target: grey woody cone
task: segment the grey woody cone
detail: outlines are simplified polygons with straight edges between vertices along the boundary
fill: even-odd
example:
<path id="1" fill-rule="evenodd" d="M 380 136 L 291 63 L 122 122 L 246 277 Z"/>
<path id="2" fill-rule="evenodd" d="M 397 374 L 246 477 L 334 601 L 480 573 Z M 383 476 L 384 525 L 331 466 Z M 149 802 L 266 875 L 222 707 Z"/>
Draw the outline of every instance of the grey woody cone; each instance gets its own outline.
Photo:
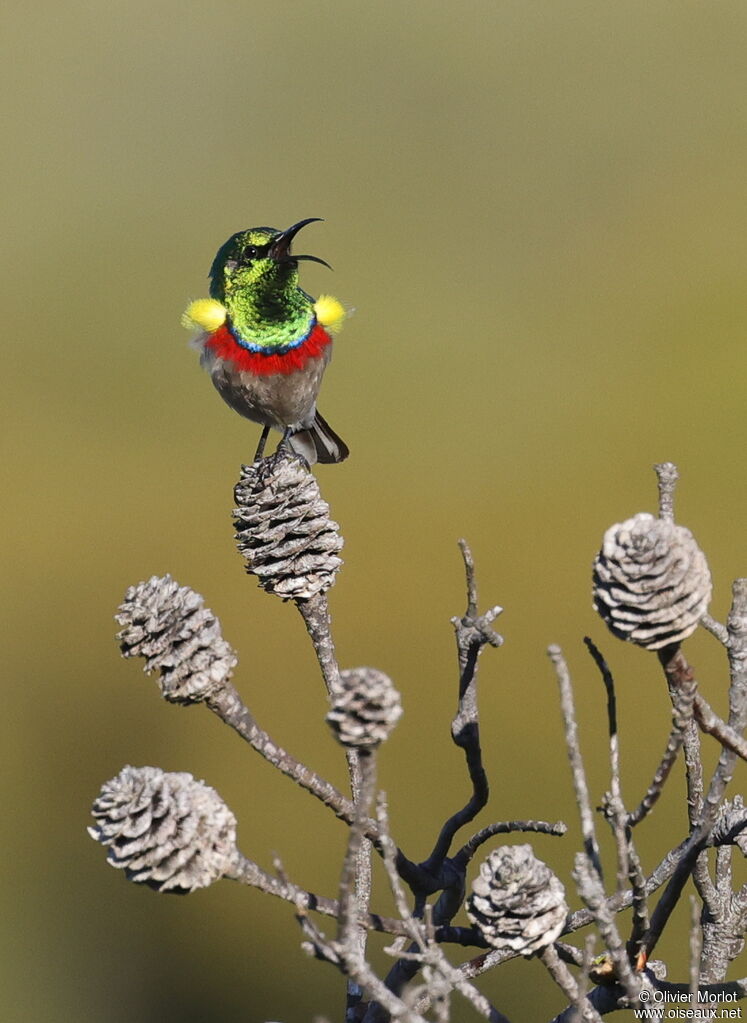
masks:
<path id="1" fill-rule="evenodd" d="M 641 513 L 620 524 L 613 525 L 605 534 L 602 547 L 595 560 L 593 570 L 593 588 L 594 606 L 609 628 L 616 635 L 653 651 L 681 641 L 694 632 L 710 601 L 712 586 L 707 560 L 688 529 L 666 518 L 658 518 L 648 513 Z"/>
<path id="2" fill-rule="evenodd" d="M 321 497 L 317 481 L 302 458 L 282 450 L 272 456 L 242 468 L 241 478 L 234 491 L 237 506 L 234 512 L 237 546 L 246 563 L 247 571 L 257 577 L 262 588 L 285 599 L 306 600 L 330 589 L 343 560 L 337 556 L 343 545 L 338 525 L 329 518 L 329 506 Z"/>
<path id="3" fill-rule="evenodd" d="M 158 768 L 126 766 L 117 777 L 104 784 L 91 809 L 96 825 L 88 829 L 90 836 L 107 848 L 110 865 L 124 870 L 129 880 L 147 885 L 161 892 L 186 893 L 209 885 L 224 875 L 232 866 L 236 856 L 236 819 L 215 790 L 186 773 L 166 773 Z"/>
<path id="4" fill-rule="evenodd" d="M 535 857 L 529 844 L 503 847 L 493 851 L 481 865 L 479 877 L 474 881 L 466 906 L 468 916 L 488 943 L 494 948 L 529 956 L 553 943 L 563 930 L 569 910 L 565 900 L 565 888 L 547 865 Z"/>
<path id="5" fill-rule="evenodd" d="M 129 588 L 116 617 L 121 629 L 117 636 L 124 657 L 144 657 L 146 673 L 160 672 L 159 685 L 163 696 L 171 702 L 192 703 L 204 700 L 226 683 L 237 663 L 237 657 L 231 646 L 223 639 L 219 621 L 204 604 L 203 598 L 188 587 L 182 587 L 167 574 L 163 577 L 156 577 Z"/>
<path id="6" fill-rule="evenodd" d="M 375 668 L 361 667 L 340 672 L 341 688 L 334 696 L 333 705 L 325 718 L 341 745 L 365 749 L 374 749 L 387 739 L 401 716 L 402 710 L 400 695 L 387 675 Z"/>

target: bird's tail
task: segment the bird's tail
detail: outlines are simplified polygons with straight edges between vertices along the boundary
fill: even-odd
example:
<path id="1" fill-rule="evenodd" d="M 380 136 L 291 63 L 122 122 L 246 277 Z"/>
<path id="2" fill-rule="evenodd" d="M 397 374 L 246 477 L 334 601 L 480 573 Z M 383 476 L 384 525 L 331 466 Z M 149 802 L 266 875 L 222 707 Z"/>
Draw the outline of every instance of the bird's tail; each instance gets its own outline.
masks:
<path id="1" fill-rule="evenodd" d="M 310 465 L 317 463 L 334 463 L 343 461 L 349 454 L 349 450 L 346 444 L 330 427 L 318 411 L 316 413 L 313 425 L 309 428 L 294 433 L 288 438 L 288 442 L 293 450 L 298 454 L 302 455 Z"/>

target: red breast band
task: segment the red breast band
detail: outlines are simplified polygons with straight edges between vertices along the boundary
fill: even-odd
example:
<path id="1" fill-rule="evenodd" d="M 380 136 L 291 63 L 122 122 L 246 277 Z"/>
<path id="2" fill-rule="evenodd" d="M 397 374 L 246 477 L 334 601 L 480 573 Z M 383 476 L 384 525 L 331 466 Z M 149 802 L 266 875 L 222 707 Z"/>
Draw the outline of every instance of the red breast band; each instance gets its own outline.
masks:
<path id="1" fill-rule="evenodd" d="M 330 336 L 320 324 L 316 323 L 305 340 L 299 345 L 281 354 L 249 351 L 236 341 L 228 327 L 224 324 L 208 336 L 205 346 L 221 359 L 232 363 L 237 369 L 261 376 L 277 374 L 289 374 L 301 369 L 311 360 L 319 358 L 332 340 Z"/>

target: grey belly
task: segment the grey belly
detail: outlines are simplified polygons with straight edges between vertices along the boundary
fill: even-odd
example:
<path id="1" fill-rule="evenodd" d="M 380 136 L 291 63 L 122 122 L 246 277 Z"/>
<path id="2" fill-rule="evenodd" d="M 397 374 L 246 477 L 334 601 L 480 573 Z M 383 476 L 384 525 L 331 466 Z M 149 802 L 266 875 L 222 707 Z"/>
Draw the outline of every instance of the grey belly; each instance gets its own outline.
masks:
<path id="1" fill-rule="evenodd" d="M 258 376 L 237 369 L 230 363 L 217 358 L 209 368 L 213 383 L 225 402 L 239 414 L 255 422 L 282 430 L 288 427 L 309 427 L 313 422 L 316 409 L 316 399 L 328 357 L 311 360 L 301 369 L 293 373 Z"/>

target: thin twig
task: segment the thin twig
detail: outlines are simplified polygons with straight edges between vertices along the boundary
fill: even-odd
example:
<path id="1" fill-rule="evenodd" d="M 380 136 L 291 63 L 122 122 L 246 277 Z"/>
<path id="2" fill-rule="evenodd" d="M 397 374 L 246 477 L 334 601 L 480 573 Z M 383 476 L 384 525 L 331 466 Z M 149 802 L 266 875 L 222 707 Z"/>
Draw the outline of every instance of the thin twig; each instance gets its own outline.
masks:
<path id="1" fill-rule="evenodd" d="M 742 759 L 747 761 L 747 740 L 715 713 L 704 698 L 697 693 L 694 702 L 694 713 L 701 730 L 717 739 L 721 745 Z"/>
<path id="2" fill-rule="evenodd" d="M 695 896 L 690 895 L 689 958 L 689 990 L 692 1008 L 696 1006 L 697 1002 L 702 946 L 702 935 L 700 927 L 699 908 Z"/>
<path id="3" fill-rule="evenodd" d="M 732 603 L 727 621 L 728 643 L 727 649 L 730 669 L 729 713 L 729 725 L 738 733 L 744 728 L 747 713 L 747 578 L 739 578 L 734 581 L 732 588 Z"/>
<path id="4" fill-rule="evenodd" d="M 613 676 L 603 656 L 590 638 L 586 637 L 584 641 L 600 672 L 607 694 L 608 727 L 610 743 L 610 791 L 603 803 L 603 810 L 612 827 L 617 851 L 617 892 L 622 894 L 628 881 L 631 887 L 633 914 L 631 934 L 628 944 L 628 952 L 637 951 L 637 944 L 648 928 L 649 922 L 645 889 L 645 879 L 638 854 L 633 841 L 631 826 L 631 814 L 626 814 L 622 796 L 620 771 L 615 689 Z"/>
<path id="5" fill-rule="evenodd" d="M 595 943 L 595 935 L 588 935 L 584 944 L 581 967 L 577 983 L 577 996 L 573 1006 L 576 1010 L 576 1023 L 580 1023 L 583 1019 L 587 1004 L 587 995 L 589 990 L 591 966 L 593 958 Z"/>
<path id="6" fill-rule="evenodd" d="M 268 762 L 331 809 L 337 818 L 351 825 L 355 817 L 355 805 L 352 800 L 348 799 L 332 784 L 294 757 L 274 741 L 268 733 L 261 728 L 233 685 L 225 683 L 223 687 L 205 701 L 212 711 L 239 734 L 246 742 Z M 419 866 L 408 859 L 401 850 L 397 850 L 397 861 L 399 873 L 412 884 L 426 875 Z M 378 849 L 379 838 L 377 822 L 369 818 L 365 823 L 364 836 Z"/>
<path id="7" fill-rule="evenodd" d="M 210 696 L 205 702 L 213 712 L 232 728 L 257 752 L 267 761 L 331 809 L 338 818 L 349 824 L 355 819 L 355 805 L 334 786 L 282 748 L 260 727 L 232 684 L 227 682 L 222 688 Z M 368 821 L 366 828 L 367 837 L 375 839 L 377 835 L 376 821 Z"/>
<path id="8" fill-rule="evenodd" d="M 578 738 L 578 733 L 570 674 L 560 647 L 553 645 L 548 648 L 548 654 L 553 665 L 560 689 L 560 700 L 565 732 L 566 743 L 571 769 L 576 800 L 579 810 L 585 850 L 600 877 L 602 873 L 599 851 L 594 826 L 586 779 Z"/>
<path id="9" fill-rule="evenodd" d="M 629 961 L 626 948 L 620 937 L 615 921 L 614 915 L 609 906 L 597 871 L 593 868 L 586 853 L 578 853 L 575 859 L 574 878 L 580 896 L 590 910 L 609 955 L 614 965 L 616 979 L 622 985 L 630 1005 L 635 1005 L 641 986 L 641 978 L 634 973 Z"/>
<path id="10" fill-rule="evenodd" d="M 356 817 L 349 831 L 348 844 L 340 880 L 337 946 L 343 959 L 347 962 L 365 961 L 367 931 L 363 920 L 369 904 L 370 889 L 361 897 L 360 877 L 361 851 L 365 840 L 364 833 L 370 805 L 374 795 L 376 780 L 376 751 L 361 752 L 358 762 L 361 782 L 356 802 Z M 357 978 L 352 985 L 349 981 L 346 1014 L 346 1022 L 353 1023 L 359 1018 L 357 1011 L 363 994 L 358 985 Z"/>
<path id="11" fill-rule="evenodd" d="M 561 821 L 553 823 L 535 820 L 514 820 L 516 821 L 497 822 L 487 826 L 471 837 L 451 859 L 451 864 L 458 868 L 466 867 L 480 847 L 491 838 L 498 834 L 505 834 L 517 832 L 524 832 L 537 833 L 560 837 L 567 833 L 567 825 Z"/>
<path id="12" fill-rule="evenodd" d="M 411 915 L 406 894 L 397 867 L 397 850 L 390 834 L 387 802 L 384 793 L 379 793 L 377 800 L 377 817 L 381 838 L 382 859 L 387 875 L 397 910 L 401 917 L 406 932 L 413 942 L 421 941 L 422 936 L 422 924 Z"/>
<path id="13" fill-rule="evenodd" d="M 579 986 L 568 968 L 559 956 L 553 945 L 549 945 L 542 949 L 538 956 L 545 966 L 550 975 L 579 1013 L 579 1018 L 587 1023 L 601 1023 L 601 1017 L 594 1007 L 579 992 Z"/>
<path id="14" fill-rule="evenodd" d="M 631 843 L 628 851 L 629 861 L 629 879 L 631 887 L 632 903 L 632 924 L 627 946 L 629 953 L 637 955 L 641 941 L 650 924 L 646 895 L 646 880 L 641 863 L 636 851 Z"/>
<path id="15" fill-rule="evenodd" d="M 376 754 L 374 750 L 363 754 L 360 759 L 362 785 L 356 805 L 356 817 L 349 831 L 348 844 L 340 880 L 338 921 L 339 925 L 338 942 L 341 946 L 348 946 L 348 954 L 363 955 L 365 946 L 360 940 L 362 930 L 358 923 L 360 909 L 355 888 L 358 858 L 361 844 L 364 840 L 364 829 L 370 805 L 374 794 L 376 779 Z"/>
<path id="16" fill-rule="evenodd" d="M 688 817 L 692 833 L 696 830 L 702 817 L 704 792 L 700 737 L 696 723 L 690 719 L 684 728 L 683 746 L 686 776 Z M 677 707 L 684 696 L 687 701 L 692 695 L 693 713 L 697 714 L 699 697 L 694 671 L 677 644 L 658 651 L 659 660 L 664 670 L 672 706 Z M 708 870 L 708 864 L 705 855 L 697 853 L 692 864 L 692 875 L 694 884 L 705 905 L 711 904 L 715 894 Z"/>
<path id="17" fill-rule="evenodd" d="M 339 904 L 337 900 L 315 894 L 289 881 L 283 877 L 276 877 L 265 871 L 252 861 L 239 853 L 232 867 L 224 876 L 228 879 L 256 888 L 265 893 L 327 916 L 337 918 L 339 914 Z M 403 935 L 407 933 L 401 920 L 370 913 L 360 920 L 368 929 L 394 935 Z"/>
<path id="18" fill-rule="evenodd" d="M 378 978 L 369 965 L 359 954 L 355 946 L 348 943 L 339 944 L 328 940 L 317 926 L 308 918 L 305 907 L 301 905 L 297 907 L 297 918 L 304 932 L 310 939 L 307 949 L 319 959 L 335 965 L 349 980 L 348 990 L 359 990 L 382 1006 L 389 1019 L 400 1020 L 404 1023 L 427 1023 L 423 1016 L 413 1010 L 388 990 L 383 982 Z"/>
<path id="19" fill-rule="evenodd" d="M 656 473 L 659 493 L 659 517 L 670 521 L 674 521 L 674 494 L 679 475 L 676 465 L 670 462 L 656 464 L 654 468 Z"/>
<path id="20" fill-rule="evenodd" d="M 459 543 L 465 565 L 467 589 L 467 608 L 463 617 L 451 619 L 456 635 L 459 664 L 459 696 L 457 712 L 452 722 L 451 731 L 453 742 L 464 751 L 472 789 L 469 801 L 445 822 L 429 856 L 423 865 L 426 871 L 437 872 L 447 855 L 454 837 L 459 829 L 474 818 L 487 803 L 489 791 L 487 776 L 483 766 L 480 742 L 477 696 L 477 666 L 479 655 L 485 645 L 500 646 L 504 639 L 492 629 L 492 623 L 503 609 L 496 606 L 479 616 L 477 612 L 477 591 L 472 553 L 466 541 L 462 539 Z"/>
<path id="21" fill-rule="evenodd" d="M 724 647 L 728 647 L 729 643 L 728 631 L 725 625 L 719 622 L 706 613 L 700 617 L 700 624 L 717 639 Z"/>
<path id="22" fill-rule="evenodd" d="M 396 991 L 402 989 L 398 986 L 400 971 L 403 979 L 402 985 L 416 973 L 419 964 L 405 961 L 410 951 L 423 949 L 426 941 L 421 921 L 417 920 L 411 913 L 397 867 L 396 851 L 388 830 L 388 812 L 384 795 L 380 794 L 377 801 L 377 815 L 381 837 L 382 857 L 397 909 L 400 914 L 404 928 L 410 943 L 408 951 L 404 951 L 405 938 L 399 938 L 394 946 L 385 950 L 398 957 L 398 962 L 389 973 L 386 981 L 388 989 Z M 386 1013 L 380 1003 L 372 1003 L 368 1008 L 364 1018 L 364 1023 L 375 1023 L 386 1019 Z M 418 1011 L 423 1012 L 423 1008 L 418 1007 Z"/>
<path id="23" fill-rule="evenodd" d="M 456 990 L 468 1001 L 477 1012 L 492 1023 L 509 1023 L 506 1016 L 498 1010 L 471 984 L 465 980 L 458 968 L 451 965 L 437 945 L 429 941 L 425 953 L 411 953 L 413 959 L 423 966 L 424 977 L 430 974 L 423 991 L 414 991 L 415 1007 L 420 1012 L 426 1012 L 434 1003 L 434 993 L 441 993 L 447 997 L 450 990 Z"/>
<path id="24" fill-rule="evenodd" d="M 610 773 L 610 790 L 603 802 L 603 811 L 612 829 L 615 842 L 617 867 L 616 876 L 616 891 L 623 891 L 630 874 L 630 864 L 632 848 L 632 838 L 630 830 L 626 823 L 626 814 L 622 796 L 620 773 L 619 746 L 615 688 L 613 676 L 601 653 L 589 637 L 585 637 L 584 642 L 600 673 L 607 696 L 607 707 Z"/>
<path id="25" fill-rule="evenodd" d="M 692 720 L 693 702 L 696 695 L 695 682 L 691 681 L 671 691 L 673 707 L 673 722 L 666 748 L 649 786 L 638 807 L 627 815 L 626 823 L 632 827 L 640 823 L 651 811 L 661 795 L 665 783 L 676 760 L 678 754 L 684 743 L 688 728 Z"/>
<path id="26" fill-rule="evenodd" d="M 590 637 L 586 636 L 584 642 L 601 675 L 607 696 L 608 735 L 610 742 L 610 767 L 611 779 L 610 790 L 613 796 L 621 799 L 620 767 L 615 686 L 613 677 L 605 659 Z"/>

